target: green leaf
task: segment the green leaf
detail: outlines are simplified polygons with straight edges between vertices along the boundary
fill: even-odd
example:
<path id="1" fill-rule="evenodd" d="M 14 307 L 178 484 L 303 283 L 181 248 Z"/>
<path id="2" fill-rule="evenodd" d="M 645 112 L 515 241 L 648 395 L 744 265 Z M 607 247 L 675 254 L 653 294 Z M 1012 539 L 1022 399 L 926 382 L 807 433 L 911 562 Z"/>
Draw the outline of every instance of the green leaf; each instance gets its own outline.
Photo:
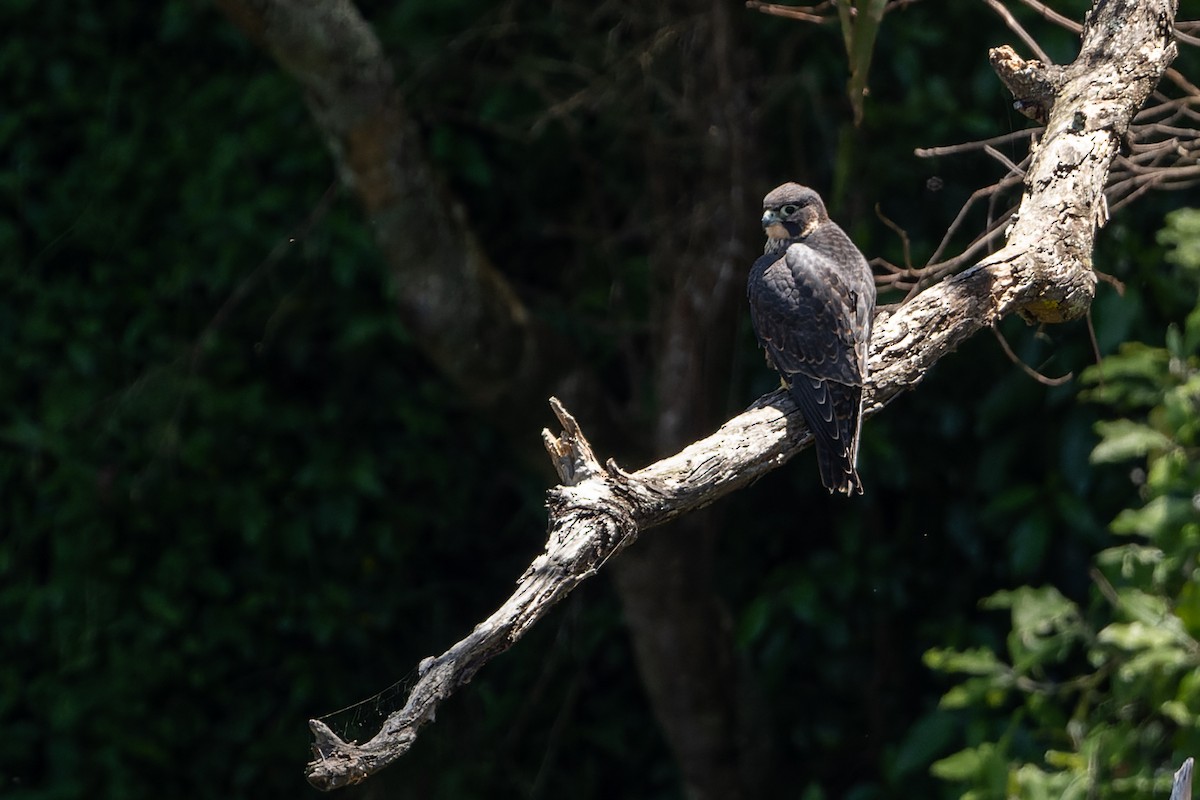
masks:
<path id="1" fill-rule="evenodd" d="M 1089 460 L 1094 464 L 1119 462 L 1135 458 L 1143 458 L 1153 452 L 1168 449 L 1173 444 L 1170 438 L 1150 426 L 1127 419 L 1097 422 L 1095 428 L 1101 439 L 1092 452 Z"/>
<path id="2" fill-rule="evenodd" d="M 991 743 L 984 743 L 977 747 L 965 749 L 937 761 L 931 767 L 931 771 L 935 776 L 945 780 L 956 781 L 965 781 L 979 776 L 997 757 L 996 746 Z"/>
<path id="3" fill-rule="evenodd" d="M 1084 370 L 1081 376 L 1082 382 L 1093 387 L 1081 395 L 1087 400 L 1125 408 L 1141 408 L 1155 405 L 1161 400 L 1163 386 L 1169 373 L 1170 356 L 1165 349 L 1150 346 L 1140 342 L 1128 342 L 1121 344 L 1117 353 L 1106 357 L 1098 364 Z"/>
<path id="4" fill-rule="evenodd" d="M 941 672 L 952 673 L 962 673 L 974 675 L 991 675 L 1006 671 L 1008 667 L 988 648 L 981 647 L 963 651 L 950 649 L 932 648 L 924 653 L 924 662 L 930 668 Z"/>
<path id="5" fill-rule="evenodd" d="M 1114 645 L 1122 649 L 1132 651 L 1173 645 L 1175 637 L 1171 632 L 1139 622 L 1130 623 L 1113 623 L 1105 627 L 1098 633 L 1097 638 L 1099 642 Z"/>
<path id="6" fill-rule="evenodd" d="M 981 606 L 987 609 L 1011 608 L 1014 633 L 1021 635 L 1045 635 L 1062 626 L 1068 621 L 1078 617 L 1078 606 L 1066 598 L 1053 586 L 1039 587 L 1021 587 L 1017 589 L 997 592 L 982 601 Z"/>
<path id="7" fill-rule="evenodd" d="M 1200 719 L 1200 717 L 1190 711 L 1185 704 L 1176 700 L 1170 700 L 1163 703 L 1160 707 L 1160 712 L 1169 719 L 1181 726 L 1188 727 L 1195 727 Z"/>
<path id="8" fill-rule="evenodd" d="M 968 679 L 947 691 L 939 701 L 938 707 L 945 710 L 950 710 L 982 705 L 989 708 L 997 708 L 1004 704 L 1009 694 L 1008 689 L 1011 682 L 1007 674 L 993 676 L 973 677 Z"/>
<path id="9" fill-rule="evenodd" d="M 1185 334 L 1184 339 L 1184 346 L 1187 352 L 1194 353 L 1200 349 L 1200 305 L 1187 316 L 1184 327 Z"/>
<path id="10" fill-rule="evenodd" d="M 1166 255 L 1167 259 L 1186 268 L 1200 269 L 1200 209 L 1185 208 L 1174 211 L 1166 215 L 1166 227 L 1158 233 L 1158 242 L 1174 246 Z"/>
<path id="11" fill-rule="evenodd" d="M 1193 580 L 1186 583 L 1181 589 L 1174 606 L 1174 612 L 1190 635 L 1200 630 L 1200 586 Z"/>
<path id="12" fill-rule="evenodd" d="M 1120 534 L 1139 534 L 1153 539 L 1166 532 L 1177 530 L 1185 522 L 1191 519 L 1194 513 L 1191 502 L 1184 498 L 1161 496 L 1153 499 L 1140 509 L 1127 509 L 1121 512 L 1110 525 L 1112 532 Z"/>
<path id="13" fill-rule="evenodd" d="M 1139 568 L 1153 567 L 1163 562 L 1165 556 L 1162 549 L 1155 547 L 1137 544 L 1129 544 L 1105 549 L 1096 555 L 1096 562 L 1103 567 L 1115 568 L 1121 577 L 1127 580 L 1134 578 L 1138 573 Z"/>
<path id="14" fill-rule="evenodd" d="M 1120 667 L 1117 675 L 1124 681 L 1134 681 L 1142 677 L 1159 680 L 1165 675 L 1175 673 L 1181 669 L 1190 669 L 1195 665 L 1185 651 L 1176 646 L 1169 646 L 1143 650 Z"/>
<path id="15" fill-rule="evenodd" d="M 1160 627 L 1175 617 L 1170 613 L 1166 598 L 1135 588 L 1124 588 L 1117 591 L 1118 604 L 1122 611 L 1134 620 L 1149 626 Z"/>
<path id="16" fill-rule="evenodd" d="M 1087 761 L 1084 755 L 1078 752 L 1070 751 L 1048 750 L 1045 754 L 1046 763 L 1050 766 L 1060 769 L 1081 771 L 1086 769 Z"/>
<path id="17" fill-rule="evenodd" d="M 1124 342 L 1119 347 L 1117 353 L 1106 356 L 1100 363 L 1086 368 L 1081 377 L 1084 383 L 1095 385 L 1107 381 L 1117 381 L 1126 382 L 1132 380 L 1158 381 L 1165 373 L 1169 362 L 1169 355 L 1165 349 L 1151 346 L 1142 342 Z"/>

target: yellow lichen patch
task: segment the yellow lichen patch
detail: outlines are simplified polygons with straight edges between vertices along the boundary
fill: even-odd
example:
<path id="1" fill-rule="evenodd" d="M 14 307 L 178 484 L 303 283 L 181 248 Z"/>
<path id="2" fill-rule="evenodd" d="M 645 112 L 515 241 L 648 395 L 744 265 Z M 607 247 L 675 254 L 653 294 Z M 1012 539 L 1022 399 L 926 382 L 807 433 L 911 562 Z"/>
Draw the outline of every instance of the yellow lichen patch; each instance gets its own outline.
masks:
<path id="1" fill-rule="evenodd" d="M 1061 323 L 1073 318 L 1064 313 L 1064 309 L 1060 301 L 1048 299 L 1037 299 L 1025 305 L 1021 310 L 1025 315 L 1043 323 Z"/>

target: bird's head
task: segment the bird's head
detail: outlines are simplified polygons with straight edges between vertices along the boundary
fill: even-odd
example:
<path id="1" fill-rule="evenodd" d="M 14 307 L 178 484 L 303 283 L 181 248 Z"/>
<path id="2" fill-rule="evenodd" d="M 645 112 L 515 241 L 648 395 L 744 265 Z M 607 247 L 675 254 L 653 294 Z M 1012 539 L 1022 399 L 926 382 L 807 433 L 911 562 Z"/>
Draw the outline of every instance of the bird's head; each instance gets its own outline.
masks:
<path id="1" fill-rule="evenodd" d="M 795 183 L 785 183 L 767 194 L 763 202 L 762 224 L 768 238 L 767 251 L 781 249 L 790 241 L 807 237 L 819 225 L 829 217 L 820 196 L 812 189 Z"/>

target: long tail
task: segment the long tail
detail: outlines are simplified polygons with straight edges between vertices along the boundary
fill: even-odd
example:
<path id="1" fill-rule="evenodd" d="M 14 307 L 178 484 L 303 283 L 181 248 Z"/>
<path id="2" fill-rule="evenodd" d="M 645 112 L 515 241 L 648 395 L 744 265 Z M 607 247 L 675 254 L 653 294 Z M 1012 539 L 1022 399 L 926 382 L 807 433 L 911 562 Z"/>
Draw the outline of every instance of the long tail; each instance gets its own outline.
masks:
<path id="1" fill-rule="evenodd" d="M 786 380 L 790 393 L 796 401 L 814 437 L 815 449 L 822 483 L 831 493 L 836 491 L 847 495 L 864 493 L 856 467 L 861 419 L 861 387 L 816 379 L 801 375 L 789 375 Z"/>

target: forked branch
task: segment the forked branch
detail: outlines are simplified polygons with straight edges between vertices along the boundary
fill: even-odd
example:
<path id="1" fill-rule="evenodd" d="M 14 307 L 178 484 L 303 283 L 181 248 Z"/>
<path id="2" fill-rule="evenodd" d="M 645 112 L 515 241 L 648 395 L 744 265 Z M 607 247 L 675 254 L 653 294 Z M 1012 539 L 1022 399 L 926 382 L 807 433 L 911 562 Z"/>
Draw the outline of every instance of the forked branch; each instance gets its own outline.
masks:
<path id="1" fill-rule="evenodd" d="M 1174 0 L 1106 0 L 1095 5 L 1085 25 L 1080 57 L 1062 71 L 1049 104 L 1045 132 L 1022 177 L 1025 191 L 1001 249 L 877 318 L 870 352 L 871 384 L 867 389 L 866 414 L 876 414 L 893 396 L 916 385 L 934 364 L 968 338 L 1014 312 L 1045 323 L 1079 318 L 1090 306 L 1096 279 L 1090 265 L 1096 228 L 1106 219 L 1104 190 L 1110 167 L 1131 121 L 1174 57 Z M 442 700 L 468 681 L 489 659 L 510 647 L 560 599 L 648 529 L 718 500 L 785 462 L 811 441 L 803 420 L 785 392 L 767 394 L 711 435 L 678 453 L 632 473 L 598 462 L 575 420 L 555 401 L 551 401 L 564 433 L 543 437 L 563 483 L 548 493 L 549 527 L 546 549 L 522 575 L 512 596 L 491 616 L 441 656 L 424 660 L 405 706 L 390 716 L 376 736 L 361 745 L 342 741 L 322 722 L 312 721 L 314 758 L 306 771 L 312 785 L 326 790 L 359 782 L 404 755 Z"/>

